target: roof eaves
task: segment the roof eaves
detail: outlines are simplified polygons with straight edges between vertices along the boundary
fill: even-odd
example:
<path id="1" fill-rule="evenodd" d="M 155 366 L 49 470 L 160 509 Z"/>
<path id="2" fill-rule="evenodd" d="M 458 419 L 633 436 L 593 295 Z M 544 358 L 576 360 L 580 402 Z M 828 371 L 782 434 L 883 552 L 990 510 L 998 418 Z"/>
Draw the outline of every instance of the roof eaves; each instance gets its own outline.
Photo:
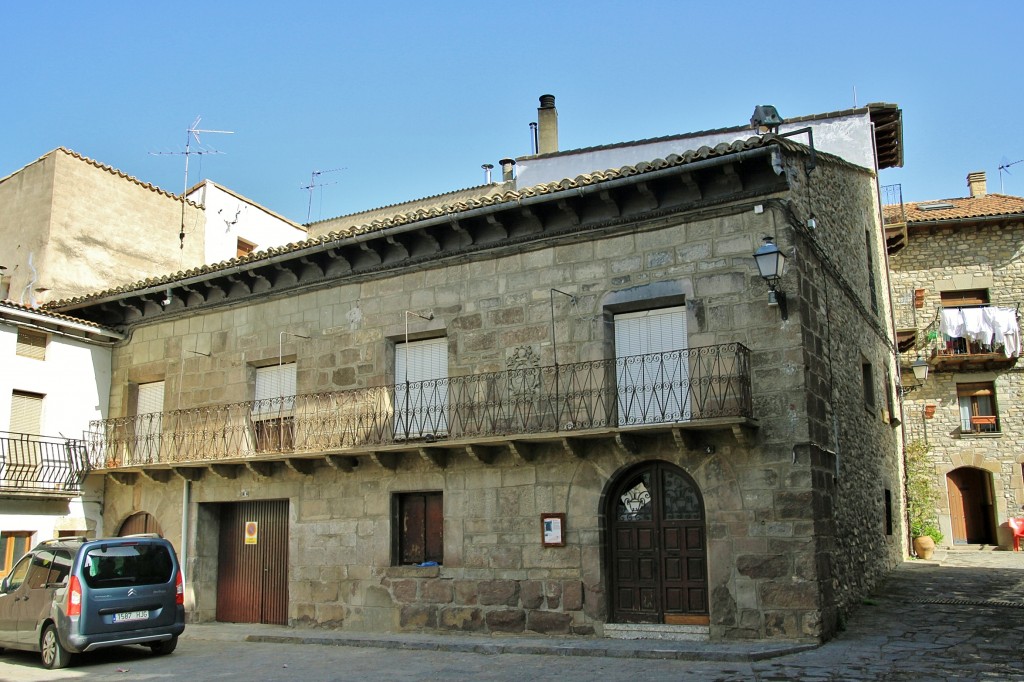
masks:
<path id="1" fill-rule="evenodd" d="M 387 218 L 342 231 L 333 232 L 300 242 L 271 248 L 239 258 L 188 270 L 78 297 L 48 303 L 46 307 L 61 308 L 116 298 L 123 294 L 184 285 L 231 270 L 236 270 L 265 261 L 274 261 L 342 240 L 427 220 L 456 216 L 461 213 L 497 207 L 558 192 L 642 175 L 651 172 L 753 150 L 771 144 L 800 153 L 807 153 L 809 148 L 790 139 L 768 135 L 749 138 L 688 151 L 681 155 L 673 154 L 667 158 L 585 174 L 575 177 L 469 200 L 452 205 L 444 204 L 429 210 L 421 209 L 405 214 L 400 213 Z M 859 171 L 863 169 L 831 154 L 818 153 L 819 160 L 824 158 Z"/>

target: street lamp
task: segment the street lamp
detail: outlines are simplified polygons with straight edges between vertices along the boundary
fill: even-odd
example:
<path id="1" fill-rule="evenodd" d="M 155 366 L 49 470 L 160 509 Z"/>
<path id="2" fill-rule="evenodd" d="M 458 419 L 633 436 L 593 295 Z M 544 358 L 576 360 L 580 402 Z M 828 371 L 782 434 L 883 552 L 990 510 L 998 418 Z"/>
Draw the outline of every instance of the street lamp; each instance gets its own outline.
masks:
<path id="1" fill-rule="evenodd" d="M 768 301 L 770 306 L 778 306 L 782 320 L 786 320 L 788 316 L 785 293 L 777 289 L 778 283 L 783 276 L 786 258 L 784 254 L 774 242 L 772 237 L 766 236 L 763 244 L 753 255 L 761 277 L 768 283 L 769 289 Z"/>

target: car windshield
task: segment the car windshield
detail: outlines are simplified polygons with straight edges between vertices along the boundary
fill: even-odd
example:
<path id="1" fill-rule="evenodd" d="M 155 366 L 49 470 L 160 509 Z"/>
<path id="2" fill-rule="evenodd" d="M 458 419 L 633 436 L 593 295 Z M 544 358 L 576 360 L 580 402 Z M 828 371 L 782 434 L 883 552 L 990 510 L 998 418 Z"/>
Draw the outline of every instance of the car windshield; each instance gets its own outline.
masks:
<path id="1" fill-rule="evenodd" d="M 167 548 L 160 544 L 136 543 L 132 544 L 100 545 L 89 550 L 84 561 L 84 578 L 87 585 L 92 588 L 114 587 L 124 585 L 140 585 L 165 583 L 171 581 L 173 570 L 173 562 Z"/>

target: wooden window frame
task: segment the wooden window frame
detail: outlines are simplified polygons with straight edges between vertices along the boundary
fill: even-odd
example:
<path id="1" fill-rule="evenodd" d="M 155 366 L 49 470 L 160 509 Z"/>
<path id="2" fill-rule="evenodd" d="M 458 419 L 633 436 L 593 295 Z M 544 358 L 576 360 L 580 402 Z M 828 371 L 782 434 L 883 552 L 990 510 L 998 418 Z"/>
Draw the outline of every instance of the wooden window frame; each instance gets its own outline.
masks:
<path id="1" fill-rule="evenodd" d="M 953 290 L 940 292 L 940 297 L 942 308 L 970 307 L 977 306 L 987 306 L 990 302 L 988 289 L 982 288 L 976 289 Z"/>
<path id="2" fill-rule="evenodd" d="M 257 245 L 243 238 L 239 237 L 236 242 L 236 258 L 242 258 L 247 256 L 257 250 Z"/>
<path id="3" fill-rule="evenodd" d="M 443 565 L 444 529 L 443 491 L 415 491 L 395 493 L 392 498 L 393 524 L 392 522 L 393 565 L 418 565 L 428 562 L 434 562 L 438 565 Z"/>
<path id="4" fill-rule="evenodd" d="M 5 531 L 0 534 L 0 568 L 0 578 L 6 577 L 13 568 L 15 564 L 32 546 L 32 539 L 33 533 L 30 531 Z M 16 553 L 15 551 L 18 546 L 18 538 L 23 540 L 23 550 Z"/>
<path id="5" fill-rule="evenodd" d="M 994 382 L 970 382 L 957 384 L 958 409 L 961 415 L 960 433 L 965 434 L 1000 434 L 999 413 L 995 390 Z M 963 415 L 964 399 L 968 399 L 970 408 L 970 429 L 965 429 Z M 991 405 L 991 410 L 982 411 L 980 397 L 988 397 Z"/>

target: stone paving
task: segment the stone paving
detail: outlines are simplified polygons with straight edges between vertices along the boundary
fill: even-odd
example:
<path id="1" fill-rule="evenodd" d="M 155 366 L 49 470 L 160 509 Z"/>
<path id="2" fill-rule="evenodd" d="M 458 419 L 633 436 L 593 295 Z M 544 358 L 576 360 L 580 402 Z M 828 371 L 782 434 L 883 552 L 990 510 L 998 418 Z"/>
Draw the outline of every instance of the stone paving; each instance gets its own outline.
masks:
<path id="1" fill-rule="evenodd" d="M 188 626 L 175 655 L 156 658 L 140 647 L 116 648 L 81 657 L 66 671 L 47 671 L 39 666 L 37 654 L 9 652 L 0 657 L 0 681 L 197 679 L 201 680 L 473 680 L 589 682 L 596 680 L 650 679 L 778 682 L 783 680 L 820 681 L 901 681 L 966 680 L 1024 682 L 1024 553 L 962 551 L 937 552 L 935 562 L 908 561 L 853 613 L 843 632 L 822 647 L 797 643 L 706 643 L 627 640 L 512 637 L 463 637 L 451 635 L 355 635 L 341 632 L 247 625 L 217 624 Z"/>

